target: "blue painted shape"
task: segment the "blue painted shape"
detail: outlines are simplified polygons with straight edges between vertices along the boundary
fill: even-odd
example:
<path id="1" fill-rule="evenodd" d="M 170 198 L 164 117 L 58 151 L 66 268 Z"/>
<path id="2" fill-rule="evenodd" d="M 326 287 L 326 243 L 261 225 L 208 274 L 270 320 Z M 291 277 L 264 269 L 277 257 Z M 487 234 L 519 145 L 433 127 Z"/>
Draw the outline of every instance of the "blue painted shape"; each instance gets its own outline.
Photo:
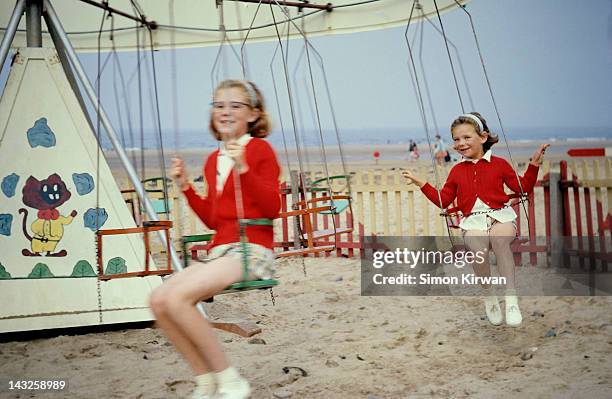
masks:
<path id="1" fill-rule="evenodd" d="M 40 146 L 46 147 L 48 148 L 56 145 L 56 140 L 55 135 L 49 127 L 48 127 L 46 118 L 41 118 L 37 120 L 32 128 L 28 129 L 27 134 L 29 145 L 33 148 Z"/>
<path id="2" fill-rule="evenodd" d="M 11 235 L 11 228 L 13 217 L 11 214 L 0 214 L 0 235 L 4 235 L 9 236 Z"/>
<path id="3" fill-rule="evenodd" d="M 89 193 L 93 190 L 95 185 L 93 179 L 91 175 L 87 173 L 73 173 L 72 177 L 78 193 L 80 195 L 85 195 Z"/>
<path id="4" fill-rule="evenodd" d="M 13 173 L 12 174 L 7 176 L 2 180 L 1 187 L 2 192 L 9 198 L 14 196 L 17 183 L 18 183 L 19 177 L 17 174 Z"/>
<path id="5" fill-rule="evenodd" d="M 108 218 L 108 214 L 104 208 L 89 208 L 84 215 L 84 225 L 88 228 L 95 232 L 98 229 L 102 227 Z M 96 218 L 99 220 L 96 226 Z"/>

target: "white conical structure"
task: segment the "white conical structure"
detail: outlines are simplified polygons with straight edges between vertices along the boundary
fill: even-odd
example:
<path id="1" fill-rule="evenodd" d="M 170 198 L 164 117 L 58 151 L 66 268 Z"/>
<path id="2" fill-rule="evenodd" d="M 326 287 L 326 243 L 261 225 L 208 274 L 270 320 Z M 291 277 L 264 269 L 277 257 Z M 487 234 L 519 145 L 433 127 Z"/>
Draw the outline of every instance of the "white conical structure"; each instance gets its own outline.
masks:
<path id="1" fill-rule="evenodd" d="M 96 208 L 104 209 L 98 211 L 103 229 L 135 227 L 134 221 L 106 162 L 79 102 L 66 77 L 55 50 L 44 48 L 19 49 L 12 67 L 0 104 L 0 265 L 0 332 L 19 331 L 148 320 L 152 319 L 147 302 L 148 295 L 162 280 L 156 276 L 117 279 L 101 283 L 90 271 L 97 270 L 95 234 Z M 144 270 L 145 250 L 142 237 L 135 235 L 105 238 L 102 257 L 105 271 L 111 261 L 111 268 L 120 269 L 124 263 L 128 271 Z M 48 185 L 38 185 L 34 179 L 42 181 L 51 177 Z M 24 227 L 24 214 L 20 209 L 28 210 L 27 220 Z M 63 203 L 66 189 L 71 197 Z M 29 256 L 38 252 L 42 256 Z"/>

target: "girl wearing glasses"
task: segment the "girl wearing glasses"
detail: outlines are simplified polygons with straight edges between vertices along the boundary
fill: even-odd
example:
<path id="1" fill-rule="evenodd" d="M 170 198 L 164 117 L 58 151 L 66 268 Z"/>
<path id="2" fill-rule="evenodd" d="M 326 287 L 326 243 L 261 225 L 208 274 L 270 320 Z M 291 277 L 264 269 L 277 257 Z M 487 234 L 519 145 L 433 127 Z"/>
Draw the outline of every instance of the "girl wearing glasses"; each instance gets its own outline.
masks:
<path id="1" fill-rule="evenodd" d="M 232 284 L 243 280 L 243 268 L 238 223 L 238 203 L 245 218 L 276 218 L 280 209 L 279 179 L 280 169 L 274 150 L 264 139 L 270 132 L 270 122 L 265 110 L 264 99 L 258 88 L 251 81 L 225 80 L 215 89 L 210 116 L 210 130 L 221 147 L 210 155 L 204 164 L 204 175 L 207 185 L 207 194 L 203 198 L 197 194 L 187 178 L 183 160 L 173 159 L 171 174 L 181 189 L 190 206 L 206 226 L 217 231 L 210 246 L 207 263 L 196 263 L 174 275 L 152 293 L 150 303 L 158 324 L 191 368 L 197 385 L 193 395 L 194 399 L 212 398 L 214 394 L 227 399 L 248 398 L 251 386 L 229 363 L 210 324 L 196 309 L 197 303 L 213 296 Z M 271 279 L 274 273 L 273 232 L 272 226 L 246 226 L 249 279 Z M 239 173 L 239 184 L 234 185 L 235 173 Z"/>

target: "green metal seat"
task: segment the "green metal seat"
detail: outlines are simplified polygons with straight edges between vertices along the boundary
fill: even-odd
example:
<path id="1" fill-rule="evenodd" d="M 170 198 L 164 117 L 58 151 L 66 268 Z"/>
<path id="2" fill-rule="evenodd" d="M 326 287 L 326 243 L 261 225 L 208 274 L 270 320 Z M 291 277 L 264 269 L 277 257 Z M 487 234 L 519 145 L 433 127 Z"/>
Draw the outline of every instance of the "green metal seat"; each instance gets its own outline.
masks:
<path id="1" fill-rule="evenodd" d="M 319 214 L 328 215 L 335 215 L 340 214 L 346 210 L 349 206 L 349 200 L 345 199 L 340 199 L 336 200 L 323 203 L 318 206 L 328 206 L 331 208 L 330 210 L 320 211 Z"/>

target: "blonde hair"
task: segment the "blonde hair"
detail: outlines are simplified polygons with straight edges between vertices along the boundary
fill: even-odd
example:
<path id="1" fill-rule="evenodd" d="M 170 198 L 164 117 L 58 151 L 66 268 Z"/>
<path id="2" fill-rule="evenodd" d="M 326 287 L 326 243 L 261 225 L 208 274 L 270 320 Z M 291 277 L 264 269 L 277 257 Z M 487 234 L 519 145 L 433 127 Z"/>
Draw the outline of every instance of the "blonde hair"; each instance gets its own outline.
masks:
<path id="1" fill-rule="evenodd" d="M 491 132 L 483 116 L 477 112 L 470 112 L 469 114 L 473 115 L 481 121 L 483 128 L 481 132 L 480 127 L 476 121 L 469 117 L 464 116 L 460 116 L 455 119 L 452 123 L 450 129 L 452 134 L 453 129 L 458 126 L 462 124 L 468 124 L 474 127 L 475 131 L 480 137 L 484 137 L 483 133 L 487 132 L 488 136 L 487 141 L 483 144 L 483 148 L 484 152 L 488 151 L 493 145 L 499 141 L 498 135 Z"/>
<path id="2" fill-rule="evenodd" d="M 214 91 L 215 95 L 219 90 L 226 89 L 237 88 L 241 90 L 245 96 L 249 101 L 251 108 L 259 111 L 259 116 L 254 122 L 250 122 L 248 128 L 248 132 L 252 137 L 263 138 L 267 137 L 270 133 L 271 129 L 271 124 L 270 119 L 265 110 L 265 105 L 263 97 L 258 87 L 253 83 L 248 81 L 228 79 L 221 82 Z M 216 140 L 221 141 L 221 136 L 220 134 L 215 128 L 211 117 L 210 119 L 209 129 Z M 251 92 L 255 94 L 255 98 L 252 98 Z"/>

